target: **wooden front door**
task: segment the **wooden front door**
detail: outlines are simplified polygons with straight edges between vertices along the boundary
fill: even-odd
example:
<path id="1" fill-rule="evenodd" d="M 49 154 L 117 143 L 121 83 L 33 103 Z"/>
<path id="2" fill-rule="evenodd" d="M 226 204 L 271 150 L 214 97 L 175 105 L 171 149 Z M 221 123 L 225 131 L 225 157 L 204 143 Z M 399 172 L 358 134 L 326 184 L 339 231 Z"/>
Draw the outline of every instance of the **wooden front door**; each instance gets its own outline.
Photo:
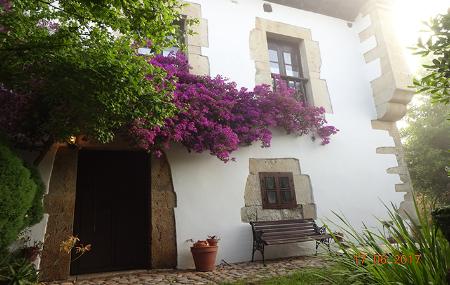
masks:
<path id="1" fill-rule="evenodd" d="M 71 274 L 77 274 L 149 268 L 150 218 L 150 160 L 148 154 L 140 152 L 124 151 L 100 151 L 82 150 L 79 152 L 74 226 L 73 234 L 80 238 L 82 244 L 92 244 L 92 250 L 71 263 Z M 77 255 L 73 251 L 72 260 Z"/>

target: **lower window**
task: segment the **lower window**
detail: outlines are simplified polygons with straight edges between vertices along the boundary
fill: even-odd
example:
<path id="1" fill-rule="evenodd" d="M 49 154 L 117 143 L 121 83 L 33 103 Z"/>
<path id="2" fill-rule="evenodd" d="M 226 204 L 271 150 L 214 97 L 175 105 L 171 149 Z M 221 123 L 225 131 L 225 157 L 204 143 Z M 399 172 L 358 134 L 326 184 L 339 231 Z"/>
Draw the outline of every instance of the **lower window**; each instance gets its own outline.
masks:
<path id="1" fill-rule="evenodd" d="M 262 199 L 264 209 L 287 209 L 296 207 L 296 203 L 295 190 L 293 180 L 293 176 L 291 172 L 260 172 L 259 174 L 260 180 Z"/>

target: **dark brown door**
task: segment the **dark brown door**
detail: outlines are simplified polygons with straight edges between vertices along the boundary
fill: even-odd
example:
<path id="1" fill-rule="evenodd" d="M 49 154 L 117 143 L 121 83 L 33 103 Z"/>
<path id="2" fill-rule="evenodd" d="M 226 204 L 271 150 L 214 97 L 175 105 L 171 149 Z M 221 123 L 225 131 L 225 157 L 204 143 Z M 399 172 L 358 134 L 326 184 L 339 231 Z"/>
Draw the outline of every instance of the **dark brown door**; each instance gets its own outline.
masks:
<path id="1" fill-rule="evenodd" d="M 149 268 L 149 227 L 150 213 L 149 209 L 150 199 L 150 164 L 148 155 L 142 152 L 108 151 L 96 151 L 83 150 L 79 151 L 74 228 L 74 235 L 78 236 L 83 244 L 92 244 L 91 251 L 71 263 L 71 274 L 75 274 Z M 73 260 L 76 253 L 72 253 Z"/>

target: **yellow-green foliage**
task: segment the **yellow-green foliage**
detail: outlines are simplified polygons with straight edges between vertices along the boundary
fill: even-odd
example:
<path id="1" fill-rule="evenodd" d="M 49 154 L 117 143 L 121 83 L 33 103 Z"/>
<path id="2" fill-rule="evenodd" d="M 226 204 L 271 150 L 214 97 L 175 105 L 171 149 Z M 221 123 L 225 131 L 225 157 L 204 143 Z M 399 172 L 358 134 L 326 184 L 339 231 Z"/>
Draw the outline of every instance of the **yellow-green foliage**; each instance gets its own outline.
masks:
<path id="1" fill-rule="evenodd" d="M 345 233 L 347 239 L 342 242 L 335 239 L 341 249 L 341 254 L 334 254 L 330 257 L 342 268 L 339 275 L 347 277 L 347 284 L 387 284 L 442 285 L 447 284 L 446 277 L 447 271 L 450 267 L 450 248 L 449 244 L 436 224 L 431 221 L 426 205 L 423 212 L 419 211 L 416 204 L 416 213 L 419 221 L 413 222 L 408 222 L 400 216 L 400 210 L 393 205 L 390 207 L 386 207 L 391 221 L 386 229 L 387 233 L 365 227 L 362 232 L 357 230 L 343 217 L 337 214 L 336 215 L 345 226 L 334 224 L 340 231 Z M 380 226 L 387 224 L 380 220 Z M 364 263 L 361 262 L 364 256 Z"/>

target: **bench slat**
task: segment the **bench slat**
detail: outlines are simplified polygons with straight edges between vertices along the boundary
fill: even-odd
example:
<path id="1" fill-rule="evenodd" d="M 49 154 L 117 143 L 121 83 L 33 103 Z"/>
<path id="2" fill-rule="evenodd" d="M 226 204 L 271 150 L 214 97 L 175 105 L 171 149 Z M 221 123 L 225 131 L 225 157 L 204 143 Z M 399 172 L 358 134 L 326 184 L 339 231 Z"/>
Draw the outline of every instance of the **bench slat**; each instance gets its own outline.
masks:
<path id="1" fill-rule="evenodd" d="M 330 237 L 327 235 L 310 235 L 312 236 L 296 237 L 289 238 L 271 239 L 263 239 L 263 240 L 267 245 L 276 244 L 291 243 L 309 241 L 319 240 Z"/>
<path id="2" fill-rule="evenodd" d="M 281 232 L 297 231 L 306 232 L 315 232 L 315 228 L 311 227 L 307 228 L 295 227 L 284 227 L 286 228 L 282 228 L 272 229 L 274 228 L 269 229 L 265 229 L 257 230 L 264 233 Z"/>
<path id="3" fill-rule="evenodd" d="M 314 241 L 314 239 L 310 238 L 312 239 L 306 238 L 302 238 L 304 239 L 290 239 L 267 241 L 263 242 L 267 245 L 283 244 L 290 243 L 297 243 L 310 241 Z"/>
<path id="4" fill-rule="evenodd" d="M 314 232 L 309 232 L 305 233 L 280 233 L 276 234 L 268 235 L 263 234 L 262 237 L 263 240 L 271 239 L 284 238 L 293 238 L 297 237 L 314 236 L 318 235 L 320 236 L 324 236 Z"/>
<path id="5" fill-rule="evenodd" d="M 279 232 L 263 233 L 262 236 L 263 239 L 267 238 L 271 238 L 280 236 L 284 237 L 297 236 L 303 236 L 316 235 L 320 234 L 314 231 L 281 231 L 283 232 Z"/>
<path id="6" fill-rule="evenodd" d="M 278 227 L 289 226 L 297 227 L 308 226 L 312 226 L 316 225 L 312 222 L 307 222 L 303 223 L 287 223 L 269 224 L 254 224 L 253 227 L 256 228 L 269 228 L 274 227 L 274 228 Z"/>
<path id="7" fill-rule="evenodd" d="M 295 219 L 291 220 L 287 220 L 269 221 L 256 221 L 251 223 L 261 225 L 276 224 L 284 224 L 301 223 L 305 223 L 310 222 L 314 223 L 314 220 L 312 219 Z"/>
<path id="8" fill-rule="evenodd" d="M 273 227 L 269 228 L 255 228 L 256 231 L 267 232 L 267 233 L 271 232 L 286 231 L 296 230 L 305 231 L 315 231 L 315 229 L 313 226 L 303 227 L 285 226 L 284 227 L 280 227 L 274 228 Z"/>
<path id="9" fill-rule="evenodd" d="M 254 227 L 255 231 L 257 229 L 269 229 L 286 228 L 290 228 L 288 227 L 297 228 L 314 228 L 314 224 L 312 223 L 308 223 L 310 224 L 288 224 L 270 225 L 255 225 Z"/>
<path id="10" fill-rule="evenodd" d="M 254 227 L 271 227 L 288 226 L 310 226 L 315 224 L 312 222 L 306 222 L 304 223 L 287 223 L 269 224 L 254 224 Z"/>

